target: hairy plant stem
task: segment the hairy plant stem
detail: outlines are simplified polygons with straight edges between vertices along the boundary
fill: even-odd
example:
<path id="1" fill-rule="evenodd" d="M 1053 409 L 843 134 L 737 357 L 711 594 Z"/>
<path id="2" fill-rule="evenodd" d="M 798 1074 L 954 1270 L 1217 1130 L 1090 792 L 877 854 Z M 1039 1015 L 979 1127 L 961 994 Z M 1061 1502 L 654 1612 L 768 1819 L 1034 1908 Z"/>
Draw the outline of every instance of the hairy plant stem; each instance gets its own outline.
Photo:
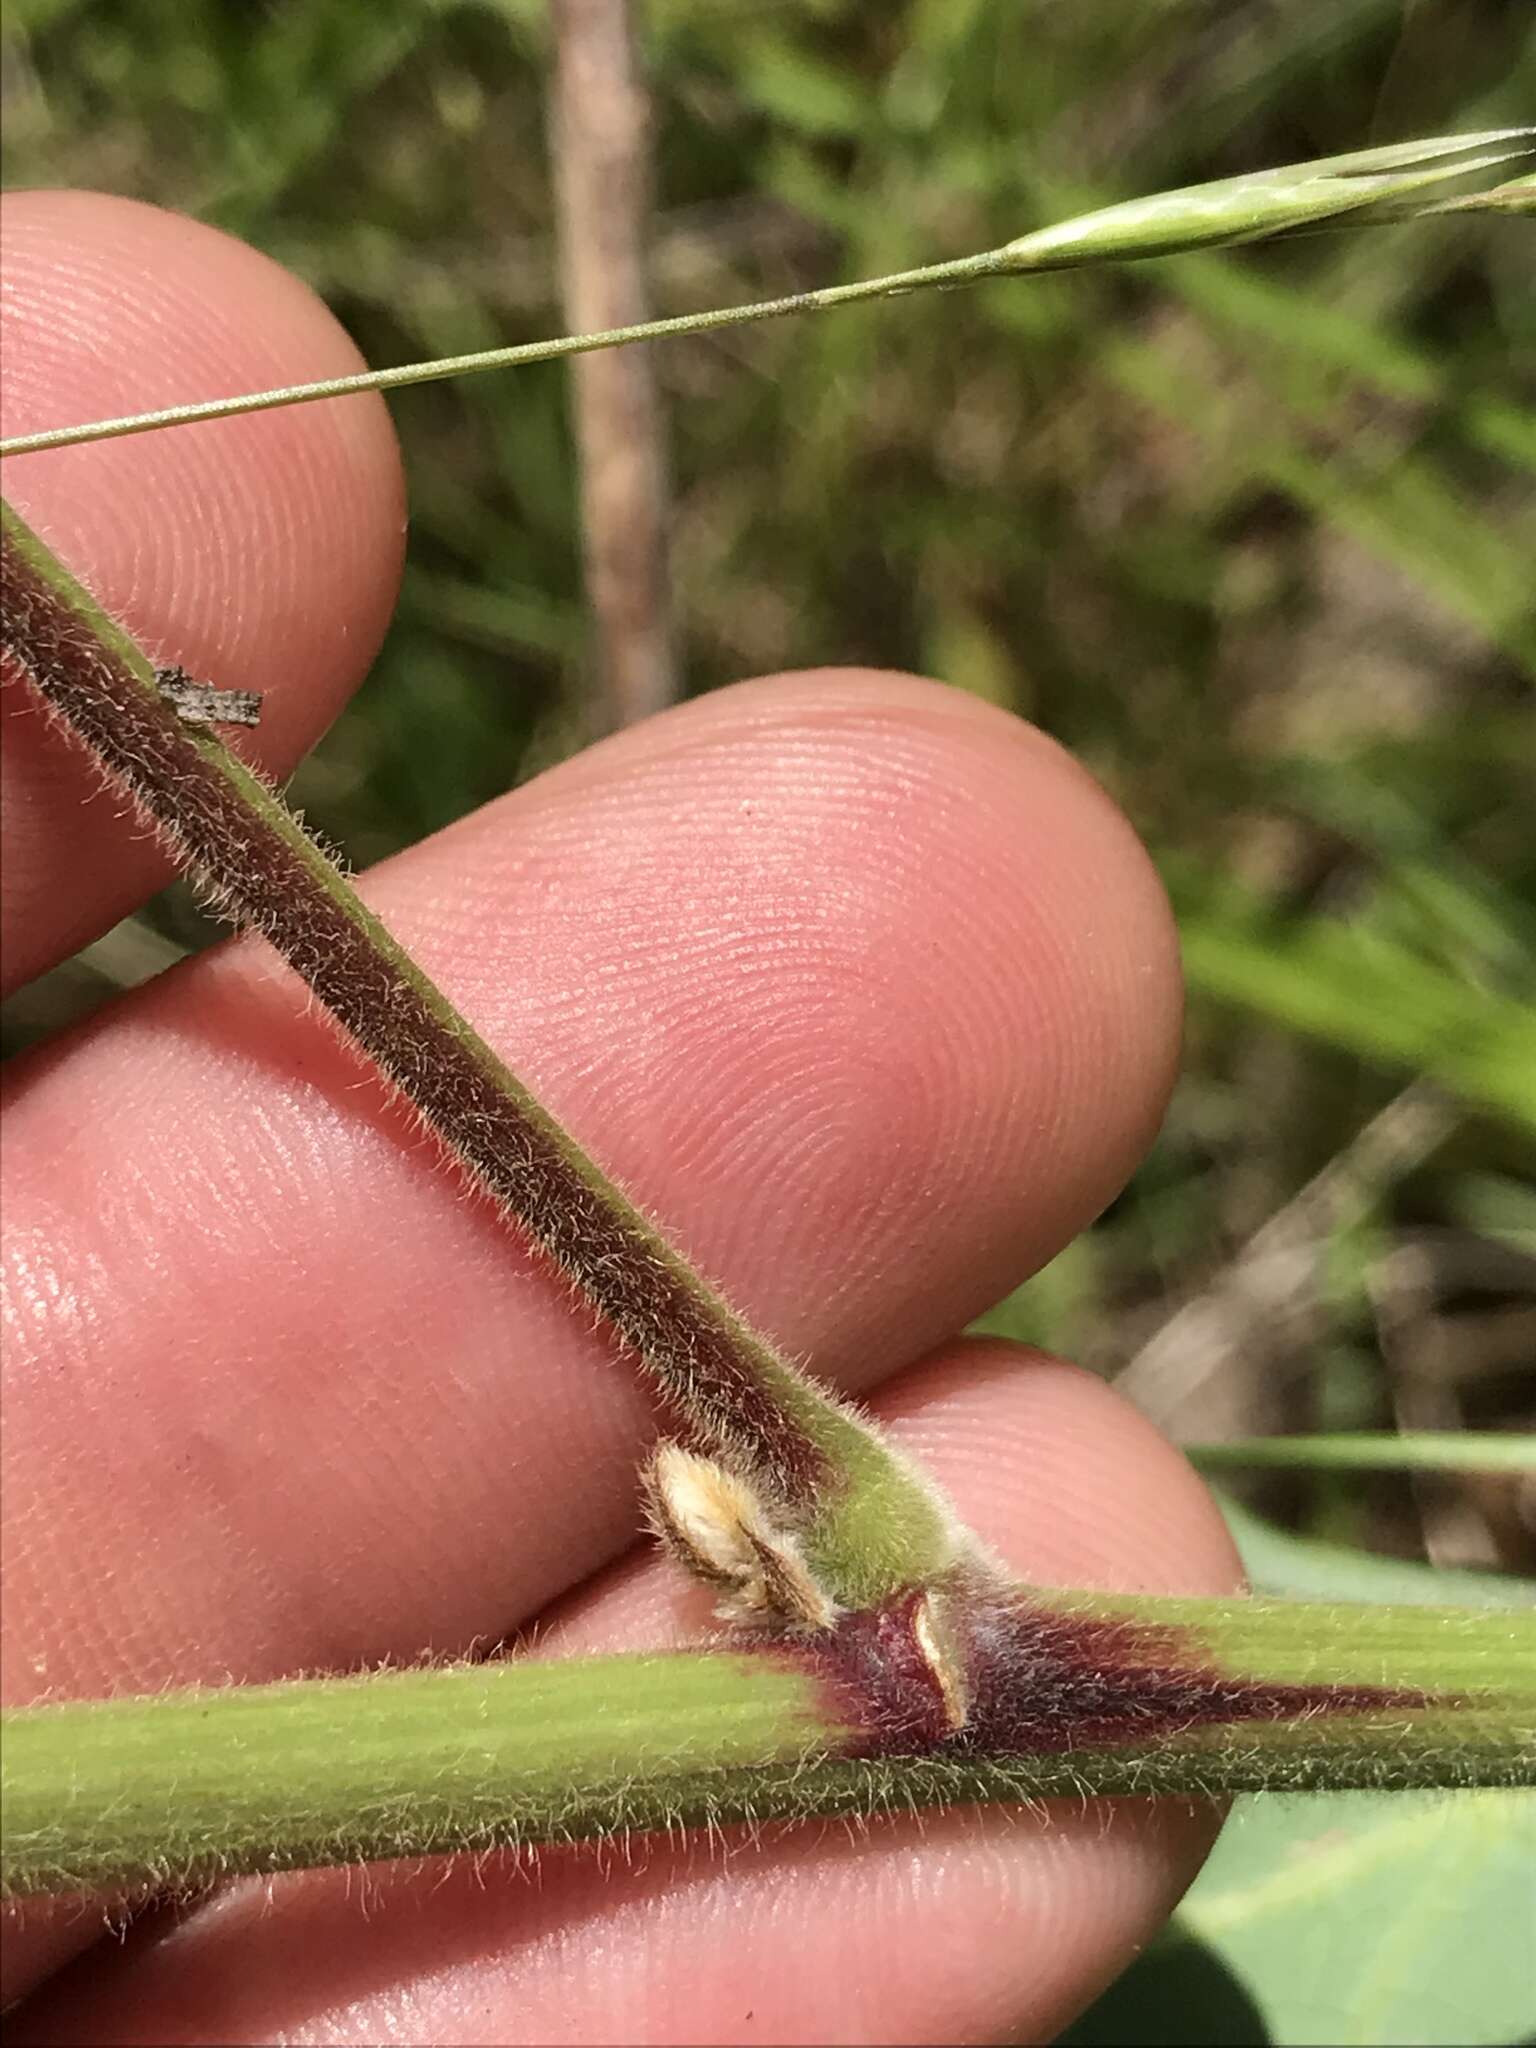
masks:
<path id="1" fill-rule="evenodd" d="M 23 1709 L 3 1718 L 3 1896 L 183 1885 L 233 1873 L 458 1852 L 697 1824 L 912 1811 L 929 1805 L 1114 1795 L 1216 1797 L 1246 1790 L 1514 1786 L 1536 1783 L 1536 1615 L 1252 1602 L 1147 1600 L 1015 1590 L 1005 1611 L 1017 1662 L 1013 1716 L 931 1746 L 884 1721 L 859 1682 L 855 1641 L 815 1641 L 552 1662 L 513 1661 Z"/>
<path id="2" fill-rule="evenodd" d="M 1526 126 L 1382 147 L 1122 202 L 1033 232 L 995 249 L 871 280 L 862 280 L 762 301 L 315 382 L 20 435 L 0 441 L 1 457 L 369 391 L 378 391 L 725 328 L 934 288 L 946 289 L 995 278 L 1146 259 L 1306 230 L 1338 220 L 1399 222 L 1454 210 L 1516 214 L 1536 210 L 1536 181 L 1525 177 L 1446 201 L 1418 197 L 1424 187 L 1527 156 L 1536 128 Z"/>
<path id="3" fill-rule="evenodd" d="M 187 724 L 165 700 L 150 662 L 8 506 L 0 507 L 0 587 L 4 648 L 59 723 L 136 802 L 222 914 L 263 934 L 451 1156 L 470 1183 L 514 1219 L 613 1330 L 697 1436 L 747 1476 L 795 1530 L 811 1566 L 834 1602 L 860 1608 L 939 1574 L 956 1559 L 953 1519 L 939 1495 L 857 1417 L 794 1368 L 722 1300 L 526 1089 L 402 949 L 277 796 L 206 724 Z"/>

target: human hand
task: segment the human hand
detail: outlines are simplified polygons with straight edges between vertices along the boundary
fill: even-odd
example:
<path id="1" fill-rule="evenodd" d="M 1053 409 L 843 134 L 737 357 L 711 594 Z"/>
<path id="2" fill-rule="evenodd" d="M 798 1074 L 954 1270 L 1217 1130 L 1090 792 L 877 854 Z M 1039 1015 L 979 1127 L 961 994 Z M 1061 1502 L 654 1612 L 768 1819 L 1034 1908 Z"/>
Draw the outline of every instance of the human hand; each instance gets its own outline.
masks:
<path id="1" fill-rule="evenodd" d="M 512 1065 L 740 1308 L 822 1376 L 860 1391 L 1023 1579 L 1162 1592 L 1226 1591 L 1238 1570 L 1219 1518 L 1183 1460 L 1097 1379 L 1037 1354 L 951 1335 L 1080 1230 L 1121 1185 L 1155 1130 L 1175 1064 L 1179 1003 L 1175 942 L 1158 885 L 1124 821 L 1085 775 L 1038 733 L 967 698 L 903 676 L 826 670 L 724 690 L 598 746 L 367 876 L 368 900 Z M 537 1623 L 544 1655 L 696 1638 L 708 1605 L 635 1539 L 635 1468 L 652 1422 L 646 1403 L 561 1285 L 455 1183 L 260 942 L 237 940 L 135 994 L 7 1074 L 4 1697 L 14 1702 L 450 1655 Z M 1056 1803 L 1036 1811 L 962 1810 L 868 1827 L 770 1827 L 756 1841 L 649 1843 L 250 1881 L 91 1947 L 99 1914 L 34 1907 L 7 1944 L 12 2041 L 942 2041 L 1051 2036 L 1157 1927 L 1207 1846 L 1210 1814 L 1168 1805 Z M 284 772 L 359 681 L 393 604 L 403 529 L 397 458 L 383 405 L 357 399 L 8 461 L 6 494 L 158 658 L 267 700 L 245 752 Z M 347 341 L 305 289 L 250 250 L 184 220 L 89 195 L 25 194 L 6 203 L 6 432 L 355 368 Z M 159 885 L 161 857 L 15 686 L 6 701 L 3 939 L 12 984 L 78 947 Z"/>

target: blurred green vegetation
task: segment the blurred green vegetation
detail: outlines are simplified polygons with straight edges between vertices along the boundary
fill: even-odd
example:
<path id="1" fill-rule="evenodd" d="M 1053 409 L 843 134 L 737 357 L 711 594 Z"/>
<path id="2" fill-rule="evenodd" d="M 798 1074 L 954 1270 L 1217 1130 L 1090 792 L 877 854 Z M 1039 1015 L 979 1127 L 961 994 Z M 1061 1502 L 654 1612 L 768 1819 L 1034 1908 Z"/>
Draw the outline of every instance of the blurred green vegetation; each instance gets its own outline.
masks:
<path id="1" fill-rule="evenodd" d="M 1529 1428 L 1536 1381 L 1536 266 L 1527 223 L 1455 219 L 884 303 L 668 345 L 656 358 L 671 412 L 677 614 L 688 690 L 802 663 L 860 662 L 922 670 L 1038 720 L 1104 779 L 1156 854 L 1179 910 L 1193 995 L 1185 1078 L 1148 1164 L 1097 1227 L 987 1321 L 1115 1373 L 1183 1438 L 1304 1430 Z M 657 119 L 656 299 L 665 312 L 775 294 L 987 247 L 1096 202 L 1395 139 L 1527 120 L 1536 101 L 1536 19 L 1529 0 L 886 0 L 652 0 L 646 41 Z M 13 0 L 5 29 L 4 180 L 98 186 L 182 209 L 246 237 L 311 280 L 379 365 L 558 332 L 543 99 L 548 39 L 540 0 L 360 7 L 324 0 Z M 412 501 L 411 556 L 398 616 L 372 682 L 294 781 L 295 801 L 361 865 L 408 844 L 580 744 L 593 722 L 564 371 L 545 366 L 397 395 Z M 1265 1472 L 1242 1497 L 1306 1539 L 1487 1572 L 1536 1567 L 1536 1501 L 1517 1475 Z M 173 892 L 9 1007 L 6 1044 L 27 1043 L 201 937 L 195 912 Z M 1222 1300 L 1224 1348 L 1152 1366 L 1146 1352 L 1176 1303 Z M 1282 1210 L 1284 1284 L 1242 1247 Z"/>

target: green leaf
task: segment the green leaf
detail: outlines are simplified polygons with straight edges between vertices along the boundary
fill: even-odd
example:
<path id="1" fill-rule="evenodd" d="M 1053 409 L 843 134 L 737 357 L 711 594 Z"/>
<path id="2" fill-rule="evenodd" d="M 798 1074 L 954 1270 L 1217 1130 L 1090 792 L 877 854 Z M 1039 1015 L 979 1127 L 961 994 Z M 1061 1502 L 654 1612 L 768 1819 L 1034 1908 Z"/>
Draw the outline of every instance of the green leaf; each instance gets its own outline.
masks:
<path id="1" fill-rule="evenodd" d="M 1536 1586 L 1527 1580 L 1499 1573 L 1445 1569 L 1383 1556 L 1283 1531 L 1216 1488 L 1216 1498 L 1255 1591 L 1266 1595 L 1413 1605 L 1516 1609 L 1536 1605 Z"/>
<path id="2" fill-rule="evenodd" d="M 1536 2007 L 1528 1915 L 1520 1910 L 1536 1859 L 1536 1803 L 1512 1793 L 1245 1799 L 1239 1803 L 1210 1861 L 1163 1941 L 1062 2038 L 1078 2048 L 1100 2043 L 1129 2048 L 1152 2042 L 1324 2044 L 1496 2044 L 1528 2037 Z"/>
<path id="3" fill-rule="evenodd" d="M 1470 1229 L 1523 1256 L 1536 1257 L 1536 1190 L 1523 1180 L 1505 1174 L 1482 1172 L 1463 1175 L 1451 1188 L 1451 1204 L 1456 1217 Z"/>
<path id="4" fill-rule="evenodd" d="M 1202 995 L 1255 1010 L 1277 1023 L 1391 1066 L 1428 1074 L 1468 1100 L 1493 1109 L 1529 1128 L 1536 1128 L 1536 1013 L 1524 1001 L 1478 987 L 1363 923 L 1318 916 L 1291 923 L 1266 917 L 1254 906 L 1225 910 L 1210 902 L 1183 926 L 1184 962 L 1191 989 Z"/>
<path id="5" fill-rule="evenodd" d="M 871 118 L 869 100 L 843 70 L 820 61 L 789 38 L 760 34 L 748 39 L 737 82 L 743 97 L 792 130 L 813 136 L 842 138 L 859 134 Z"/>

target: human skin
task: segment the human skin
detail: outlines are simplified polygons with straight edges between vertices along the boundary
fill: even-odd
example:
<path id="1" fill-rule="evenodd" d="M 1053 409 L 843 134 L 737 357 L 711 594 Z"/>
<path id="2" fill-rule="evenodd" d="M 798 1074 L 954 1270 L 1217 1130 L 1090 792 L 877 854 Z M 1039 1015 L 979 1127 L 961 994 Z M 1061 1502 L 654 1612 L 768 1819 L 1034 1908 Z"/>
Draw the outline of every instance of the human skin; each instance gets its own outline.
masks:
<path id="1" fill-rule="evenodd" d="M 825 669 L 726 688 L 600 744 L 365 876 L 363 893 L 495 1047 L 738 1306 L 821 1377 L 862 1393 L 1022 1579 L 1160 1593 L 1224 1592 L 1241 1581 L 1221 1520 L 1184 1460 L 1105 1385 L 1060 1360 L 952 1334 L 1080 1231 L 1122 1185 L 1155 1131 L 1175 1069 L 1181 1003 L 1174 934 L 1158 884 L 1128 825 L 1088 776 L 1038 732 L 958 693 L 905 675 Z M 452 1654 L 534 1627 L 542 1655 L 698 1639 L 709 1607 L 636 1537 L 635 1468 L 656 1422 L 606 1338 L 509 1231 L 472 1202 L 263 944 L 242 938 L 186 964 L 6 1071 L 3 1694 L 9 1703 Z M 1167 1803 L 1058 1804 L 728 1836 L 245 1882 L 104 1942 L 95 1910 L 29 1908 L 5 1944 L 10 2041 L 883 2042 L 1050 2038 L 1154 1933 L 1209 1846 L 1213 1816 Z M 371 397 L 7 461 L 6 495 L 158 659 L 267 697 L 261 729 L 238 743 L 284 773 L 360 683 L 395 599 L 404 503 L 388 413 Z M 5 432 L 354 369 L 352 346 L 303 286 L 250 250 L 192 222 L 98 195 L 18 194 L 4 204 Z M 11 986 L 79 947 L 161 883 L 163 859 L 15 684 L 5 692 L 0 940 Z"/>

